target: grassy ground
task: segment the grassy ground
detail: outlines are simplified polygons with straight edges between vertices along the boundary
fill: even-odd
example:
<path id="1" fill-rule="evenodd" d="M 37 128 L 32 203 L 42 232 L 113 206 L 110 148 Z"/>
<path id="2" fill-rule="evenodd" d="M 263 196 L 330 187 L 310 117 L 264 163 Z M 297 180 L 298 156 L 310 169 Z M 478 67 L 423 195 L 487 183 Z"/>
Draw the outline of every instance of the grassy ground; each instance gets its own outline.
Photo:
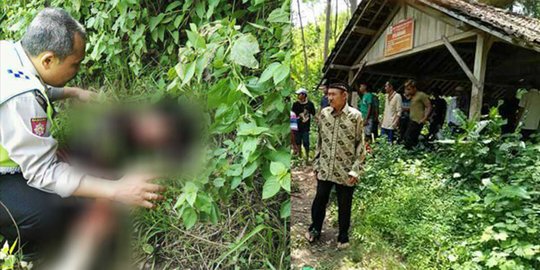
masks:
<path id="1" fill-rule="evenodd" d="M 166 201 L 154 211 L 140 210 L 135 217 L 135 244 L 136 258 L 141 269 L 288 269 L 290 265 L 288 223 L 279 217 L 280 204 L 285 198 L 276 198 L 270 201 L 263 201 L 257 189 L 249 189 L 245 186 L 228 202 L 222 202 L 220 206 L 222 215 L 221 219 L 217 225 L 207 224 L 199 224 L 189 230 L 184 229 L 177 214 L 170 207 L 175 204 L 173 199 Z M 167 198 L 176 198 L 178 194 L 174 189 L 167 194 Z"/>

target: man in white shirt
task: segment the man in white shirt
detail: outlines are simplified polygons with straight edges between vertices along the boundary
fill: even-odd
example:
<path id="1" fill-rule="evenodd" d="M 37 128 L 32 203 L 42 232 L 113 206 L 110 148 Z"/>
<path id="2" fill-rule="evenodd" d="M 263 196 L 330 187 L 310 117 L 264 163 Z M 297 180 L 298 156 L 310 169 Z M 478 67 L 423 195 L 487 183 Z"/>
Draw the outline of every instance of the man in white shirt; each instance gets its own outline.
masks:
<path id="1" fill-rule="evenodd" d="M 392 81 L 387 81 L 385 84 L 385 92 L 386 90 L 385 98 L 385 102 L 383 118 L 381 127 L 381 135 L 387 136 L 388 142 L 391 143 L 394 141 L 394 131 L 397 129 L 402 109 L 402 102 L 401 95 L 397 94 L 394 87 L 395 83 Z"/>
<path id="2" fill-rule="evenodd" d="M 522 125 L 521 130 L 523 140 L 529 140 L 537 131 L 539 127 L 540 119 L 540 93 L 538 89 L 532 89 L 525 93 L 522 97 L 519 104 L 519 111 L 518 116 L 521 121 Z"/>

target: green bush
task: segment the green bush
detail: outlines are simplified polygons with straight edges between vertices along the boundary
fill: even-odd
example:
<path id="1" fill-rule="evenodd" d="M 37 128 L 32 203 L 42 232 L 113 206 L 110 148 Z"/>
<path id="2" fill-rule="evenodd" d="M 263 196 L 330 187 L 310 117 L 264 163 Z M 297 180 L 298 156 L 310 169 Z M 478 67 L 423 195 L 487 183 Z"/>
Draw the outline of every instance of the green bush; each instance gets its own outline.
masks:
<path id="1" fill-rule="evenodd" d="M 497 115 L 497 109 L 492 109 L 489 119 L 481 122 L 468 121 L 464 124 L 465 132 L 457 137 L 454 143 L 440 145 L 431 152 L 408 152 L 397 146 L 389 146 L 381 141 L 367 161 L 365 173 L 359 190 L 356 194 L 355 225 L 352 235 L 357 239 L 376 239 L 380 237 L 395 247 L 400 252 L 411 269 L 538 269 L 540 265 L 540 176 L 540 145 L 521 142 L 518 134 L 500 135 L 501 120 Z"/>

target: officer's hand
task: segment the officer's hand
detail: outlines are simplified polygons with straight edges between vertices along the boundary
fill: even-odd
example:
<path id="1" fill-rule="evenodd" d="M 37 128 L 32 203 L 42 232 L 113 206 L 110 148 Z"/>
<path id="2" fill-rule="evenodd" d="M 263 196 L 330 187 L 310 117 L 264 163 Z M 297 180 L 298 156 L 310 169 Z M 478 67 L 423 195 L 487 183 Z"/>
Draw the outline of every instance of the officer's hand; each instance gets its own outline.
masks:
<path id="1" fill-rule="evenodd" d="M 151 202 L 163 199 L 163 195 L 158 194 L 165 190 L 165 187 L 155 184 L 149 182 L 155 179 L 155 176 L 140 174 L 134 174 L 132 175 L 127 175 L 118 181 L 116 181 L 114 185 L 112 199 L 129 205 L 140 206 L 147 208 L 153 208 L 154 204 Z"/>
<path id="2" fill-rule="evenodd" d="M 79 88 L 77 90 L 77 98 L 82 101 L 88 102 L 91 101 L 96 100 L 98 96 L 97 93 Z"/>

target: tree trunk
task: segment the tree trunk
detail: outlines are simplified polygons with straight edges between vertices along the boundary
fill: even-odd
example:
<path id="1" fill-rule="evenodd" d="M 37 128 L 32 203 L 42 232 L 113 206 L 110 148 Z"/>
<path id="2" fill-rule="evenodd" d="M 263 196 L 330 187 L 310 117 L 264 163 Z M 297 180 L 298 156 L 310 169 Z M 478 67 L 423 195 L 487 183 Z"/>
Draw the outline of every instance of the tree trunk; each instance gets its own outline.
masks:
<path id="1" fill-rule="evenodd" d="M 334 24 L 333 35 L 333 39 L 336 40 L 337 38 L 337 34 L 338 28 L 337 30 L 338 24 L 338 4 L 339 0 L 336 0 L 335 5 L 335 13 Z"/>
<path id="2" fill-rule="evenodd" d="M 303 49 L 304 61 L 304 83 L 306 83 L 307 82 L 309 77 L 308 60 L 306 48 L 306 43 L 305 41 L 304 30 L 301 15 L 301 13 L 300 8 L 301 10 L 300 4 L 300 0 L 297 0 L 297 1 L 299 20 L 301 31 L 302 45 Z"/>
<path id="3" fill-rule="evenodd" d="M 329 42 L 331 34 L 331 0 L 327 0 L 326 17 L 325 37 L 324 44 L 324 53 L 323 58 L 324 56 L 324 61 L 326 61 L 328 55 L 329 49 Z"/>

